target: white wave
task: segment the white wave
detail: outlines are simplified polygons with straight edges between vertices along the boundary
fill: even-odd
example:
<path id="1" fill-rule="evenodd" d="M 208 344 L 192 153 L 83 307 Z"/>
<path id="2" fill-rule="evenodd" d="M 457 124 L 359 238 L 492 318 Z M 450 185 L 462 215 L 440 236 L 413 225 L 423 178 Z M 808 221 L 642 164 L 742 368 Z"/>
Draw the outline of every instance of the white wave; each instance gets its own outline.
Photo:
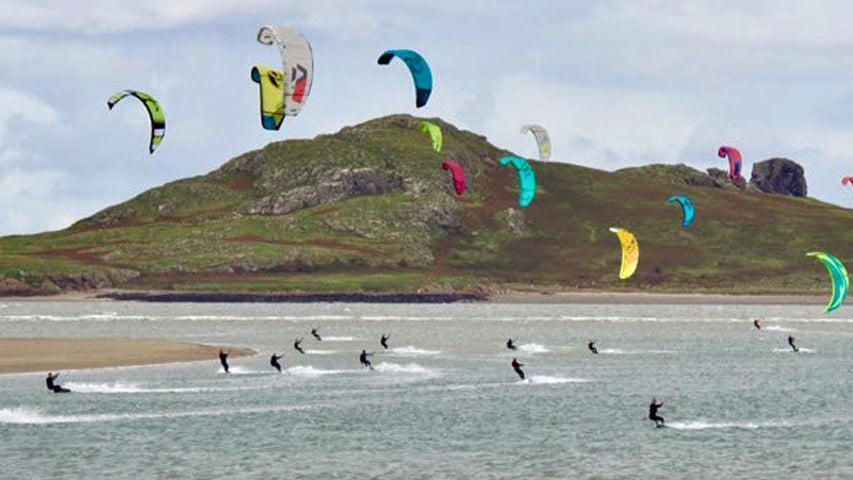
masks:
<path id="1" fill-rule="evenodd" d="M 554 384 L 577 383 L 583 383 L 588 382 L 591 380 L 579 378 L 566 378 L 557 376 L 539 375 L 532 375 L 525 380 L 521 380 L 515 383 L 518 384 Z"/>
<path id="2" fill-rule="evenodd" d="M 370 315 L 362 315 L 358 319 L 369 321 L 390 321 L 394 320 L 399 321 L 448 321 L 455 319 L 452 317 L 442 317 L 426 316 L 422 317 L 412 316 L 392 316 Z"/>
<path id="3" fill-rule="evenodd" d="M 112 414 L 53 415 L 42 413 L 39 409 L 24 407 L 0 408 L 0 423 L 11 424 L 24 424 L 33 425 L 67 423 L 89 423 L 134 420 L 209 416 L 222 416 L 242 414 L 305 410 L 311 409 L 311 406 L 280 406 L 276 407 L 245 408 L 222 410 L 210 410 L 175 412 L 134 413 Z"/>
<path id="4" fill-rule="evenodd" d="M 263 375 L 275 373 L 273 369 L 265 370 L 253 370 L 240 366 L 230 366 L 229 371 L 229 375 Z M 220 367 L 219 372 L 221 374 L 225 374 L 225 370 Z"/>
<path id="5" fill-rule="evenodd" d="M 533 343 L 527 343 L 519 346 L 518 349 L 523 352 L 528 353 L 545 353 L 549 351 L 545 346 L 539 344 Z"/>
<path id="6" fill-rule="evenodd" d="M 436 355 L 441 353 L 441 351 L 435 350 L 430 350 L 422 349 L 412 346 L 405 346 L 403 347 L 395 347 L 390 349 L 391 353 L 401 356 L 419 356 Z"/>
<path id="7" fill-rule="evenodd" d="M 437 374 L 434 370 L 421 366 L 415 363 L 410 363 L 405 365 L 383 362 L 373 366 L 375 371 L 386 373 L 411 373 L 433 375 Z"/>
<path id="8" fill-rule="evenodd" d="M 348 342 L 360 340 L 360 339 L 355 337 L 349 336 L 323 336 L 323 341 L 336 342 Z"/>
<path id="9" fill-rule="evenodd" d="M 287 373 L 297 376 L 308 377 L 316 377 L 326 375 L 344 373 L 346 370 L 335 370 L 319 369 L 309 365 L 307 366 L 297 366 L 291 367 L 286 369 Z"/>
<path id="10" fill-rule="evenodd" d="M 337 350 L 324 350 L 306 349 L 305 352 L 307 354 L 322 355 L 326 355 L 338 353 L 340 352 Z"/>
<path id="11" fill-rule="evenodd" d="M 675 422 L 670 422 L 665 424 L 666 427 L 681 430 L 694 430 L 717 429 L 753 429 L 792 426 L 787 422 L 709 422 L 698 420 L 693 421 Z"/>
<path id="12" fill-rule="evenodd" d="M 675 353 L 674 351 L 668 350 L 624 350 L 617 348 L 608 348 L 604 349 L 599 349 L 599 354 L 624 355 L 653 354 L 662 354 Z"/>
<path id="13" fill-rule="evenodd" d="M 793 349 L 789 348 L 775 348 L 774 347 L 773 352 L 780 353 L 812 353 L 815 351 L 814 350 L 807 348 L 800 347 L 798 352 L 794 352 Z"/>
<path id="14" fill-rule="evenodd" d="M 234 387 L 189 387 L 167 388 L 150 388 L 131 383 L 95 383 L 67 382 L 62 385 L 75 393 L 117 394 L 160 393 L 194 393 L 228 391 L 256 390 L 269 387 L 267 385 Z"/>
<path id="15" fill-rule="evenodd" d="M 773 331 L 788 332 L 792 332 L 796 331 L 796 329 L 778 326 L 772 325 L 770 326 L 762 327 L 762 330 Z"/>

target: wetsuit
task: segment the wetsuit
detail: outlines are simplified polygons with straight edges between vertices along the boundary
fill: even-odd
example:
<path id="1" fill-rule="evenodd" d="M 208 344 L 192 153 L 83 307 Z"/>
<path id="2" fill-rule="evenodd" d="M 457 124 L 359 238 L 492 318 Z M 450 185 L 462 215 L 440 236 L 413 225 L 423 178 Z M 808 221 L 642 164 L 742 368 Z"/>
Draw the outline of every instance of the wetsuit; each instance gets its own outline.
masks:
<path id="1" fill-rule="evenodd" d="M 597 354 L 599 353 L 596 347 L 595 346 L 596 341 L 592 341 L 588 343 L 588 348 L 593 354 Z"/>
<path id="2" fill-rule="evenodd" d="M 304 350 L 302 349 L 300 345 L 302 340 L 302 338 L 296 339 L 293 345 L 294 349 L 298 351 L 299 353 L 304 354 L 305 354 Z"/>
<path id="3" fill-rule="evenodd" d="M 225 372 L 226 373 L 230 373 L 229 370 L 229 366 L 227 360 L 229 353 L 227 353 L 222 350 L 220 350 L 219 355 L 219 359 L 222 366 Z"/>
<path id="4" fill-rule="evenodd" d="M 274 354 L 270 357 L 270 365 L 275 368 L 276 368 L 279 373 L 283 370 L 278 360 L 283 357 L 282 356 L 278 356 Z"/>
<path id="5" fill-rule="evenodd" d="M 658 415 L 658 409 L 663 406 L 663 402 L 659 403 L 656 403 L 654 398 L 649 407 L 649 414 L 648 418 L 656 423 L 656 426 L 660 426 L 664 424 L 664 418 Z"/>
<path id="6" fill-rule="evenodd" d="M 760 330 L 761 328 L 759 319 L 754 319 L 753 323 L 756 329 Z"/>
<path id="7" fill-rule="evenodd" d="M 800 350 L 799 349 L 794 343 L 794 337 L 789 335 L 788 338 L 788 344 L 790 345 L 794 352 L 798 352 Z"/>
<path id="8" fill-rule="evenodd" d="M 362 351 L 360 355 L 359 360 L 362 365 L 367 367 L 371 369 L 372 370 L 373 368 L 371 362 L 368 360 L 368 356 L 370 356 L 374 354 L 366 352 L 366 350 L 362 350 Z"/>
<path id="9" fill-rule="evenodd" d="M 384 335 L 381 336 L 380 343 L 386 350 L 388 347 L 388 346 L 387 342 L 390 337 L 387 335 L 382 334 Z"/>
<path id="10" fill-rule="evenodd" d="M 321 341 L 322 341 L 322 339 L 318 332 L 316 328 L 311 330 L 311 334 L 316 340 Z"/>
<path id="11" fill-rule="evenodd" d="M 506 347 L 511 350 L 517 350 L 517 348 L 514 344 L 514 342 L 512 338 L 508 339 L 506 343 Z"/>
<path id="12" fill-rule="evenodd" d="M 521 368 L 525 364 L 520 364 L 517 360 L 516 358 L 513 358 L 511 365 L 514 370 L 519 376 L 523 381 L 525 379 L 525 375 Z"/>
<path id="13" fill-rule="evenodd" d="M 54 383 L 60 373 L 53 374 L 49 372 L 46 379 L 46 383 L 47 389 L 55 393 L 59 393 L 70 392 L 70 390 L 64 388 L 59 385 Z"/>

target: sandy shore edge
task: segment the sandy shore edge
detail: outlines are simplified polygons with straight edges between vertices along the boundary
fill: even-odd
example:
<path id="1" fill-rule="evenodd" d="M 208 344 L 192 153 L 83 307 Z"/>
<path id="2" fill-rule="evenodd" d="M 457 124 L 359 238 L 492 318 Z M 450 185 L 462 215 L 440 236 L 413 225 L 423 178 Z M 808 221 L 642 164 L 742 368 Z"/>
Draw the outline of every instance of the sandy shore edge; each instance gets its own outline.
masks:
<path id="1" fill-rule="evenodd" d="M 779 305 L 824 305 L 828 300 L 828 295 L 795 295 L 777 294 L 755 295 L 707 294 L 655 293 L 639 292 L 567 292 L 545 293 L 523 292 L 506 292 L 489 297 L 489 301 L 495 303 L 588 304 L 630 304 L 645 305 L 649 304 L 670 305 Z"/>
<path id="2" fill-rule="evenodd" d="M 144 365 L 207 360 L 214 364 L 218 363 L 217 355 L 220 347 L 216 346 L 158 340 L 86 339 L 10 338 L 0 338 L 0 374 L 15 373 L 38 372 Z M 240 357 L 256 355 L 252 349 L 223 346 L 227 350 L 231 351 L 230 357 Z"/>

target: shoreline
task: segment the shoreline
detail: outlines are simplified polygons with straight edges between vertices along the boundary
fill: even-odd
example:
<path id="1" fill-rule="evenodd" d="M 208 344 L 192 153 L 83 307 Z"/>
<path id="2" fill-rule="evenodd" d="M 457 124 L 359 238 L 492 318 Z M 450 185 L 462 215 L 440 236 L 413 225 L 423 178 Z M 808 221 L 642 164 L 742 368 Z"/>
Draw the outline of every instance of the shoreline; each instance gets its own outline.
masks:
<path id="1" fill-rule="evenodd" d="M 275 293 L 136 291 L 107 290 L 86 292 L 67 292 L 45 296 L 0 297 L 0 302 L 19 302 L 134 301 L 168 303 L 182 302 L 189 303 L 387 303 L 438 304 L 464 302 L 468 303 L 591 304 L 623 304 L 724 305 L 728 304 L 751 305 L 822 305 L 827 302 L 828 294 L 786 294 L 782 293 L 766 294 L 692 293 L 596 291 L 528 292 L 508 290 L 495 293 L 452 292 L 446 293 Z"/>
<path id="2" fill-rule="evenodd" d="M 0 338 L 0 374 L 24 373 L 150 365 L 207 360 L 218 364 L 217 354 L 221 347 L 231 351 L 230 355 L 234 358 L 257 355 L 254 350 L 246 348 L 218 346 L 160 340 L 81 339 L 51 338 Z"/>

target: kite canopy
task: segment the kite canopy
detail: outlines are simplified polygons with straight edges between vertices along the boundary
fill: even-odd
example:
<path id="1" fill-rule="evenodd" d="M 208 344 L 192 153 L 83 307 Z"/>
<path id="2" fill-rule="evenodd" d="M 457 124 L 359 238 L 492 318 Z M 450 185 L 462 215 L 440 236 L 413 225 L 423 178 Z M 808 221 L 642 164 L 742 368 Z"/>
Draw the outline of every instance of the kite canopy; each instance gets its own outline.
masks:
<path id="1" fill-rule="evenodd" d="M 313 53 L 310 44 L 305 37 L 295 30 L 287 27 L 266 25 L 259 28 L 257 35 L 257 41 L 262 44 L 278 47 L 282 59 L 283 89 L 283 110 L 285 116 L 297 116 L 307 101 L 313 83 L 314 69 Z"/>
<path id="2" fill-rule="evenodd" d="M 518 203 L 521 208 L 526 208 L 531 204 L 534 198 L 536 190 L 536 182 L 534 172 L 529 163 L 524 159 L 516 157 L 504 157 L 500 159 L 500 165 L 505 166 L 511 164 L 516 169 L 518 176 L 519 190 Z"/>
<path id="3" fill-rule="evenodd" d="M 260 112 L 263 128 L 267 130 L 279 130 L 284 118 L 284 91 L 283 76 L 282 72 L 262 66 L 254 66 L 251 71 L 251 79 L 259 84 L 260 100 Z"/>
<path id="4" fill-rule="evenodd" d="M 419 127 L 420 131 L 429 134 L 432 142 L 432 147 L 436 152 L 440 152 L 442 147 L 443 139 L 442 132 L 439 126 L 431 122 L 425 121 L 421 121 Z"/>
<path id="5" fill-rule="evenodd" d="M 388 65 L 395 56 L 401 59 L 408 67 L 412 76 L 416 93 L 416 108 L 423 107 L 427 103 L 433 87 L 433 80 L 431 70 L 428 64 L 420 54 L 414 51 L 405 49 L 398 49 L 385 51 L 378 59 L 378 64 L 383 65 Z"/>
<path id="6" fill-rule="evenodd" d="M 728 158 L 729 166 L 729 177 L 734 184 L 741 176 L 742 162 L 742 155 L 737 148 L 726 146 L 721 146 L 718 151 L 718 156 L 721 158 Z"/>
<path id="7" fill-rule="evenodd" d="M 681 195 L 676 195 L 668 198 L 666 202 L 671 203 L 677 202 L 681 206 L 683 215 L 682 220 L 682 227 L 685 228 L 689 226 L 694 219 L 695 211 L 693 203 L 687 196 Z"/>
<path id="8" fill-rule="evenodd" d="M 127 96 L 133 96 L 142 102 L 148 113 L 151 126 L 151 133 L 149 145 L 149 153 L 152 155 L 161 142 L 165 134 L 165 117 L 157 101 L 149 95 L 135 90 L 124 90 L 109 97 L 107 104 L 109 109 L 112 110 L 113 106 Z"/>
<path id="9" fill-rule="evenodd" d="M 622 250 L 622 258 L 619 276 L 622 280 L 629 279 L 635 272 L 638 264 L 639 256 L 639 250 L 638 243 L 634 235 L 630 231 L 620 228 L 612 227 L 608 229 L 618 236 Z"/>
<path id="10" fill-rule="evenodd" d="M 461 195 L 465 192 L 466 184 L 464 173 L 461 165 L 455 162 L 444 162 L 441 164 L 441 168 L 446 171 L 447 170 L 451 171 L 454 184 L 454 188 L 457 195 Z"/>
<path id="11" fill-rule="evenodd" d="M 840 307 L 843 303 L 847 295 L 849 287 L 849 278 L 845 267 L 836 257 L 830 254 L 822 252 L 808 252 L 807 256 L 815 257 L 818 260 L 828 269 L 832 283 L 832 294 L 824 312 L 829 313 Z"/>
<path id="12" fill-rule="evenodd" d="M 846 177 L 842 177 L 842 182 L 841 180 L 842 185 L 848 185 L 852 183 L 853 183 L 853 177 L 849 176 L 844 176 Z"/>
<path id="13" fill-rule="evenodd" d="M 539 161 L 546 162 L 549 160 L 551 152 L 551 144 L 549 136 L 544 127 L 537 125 L 529 124 L 527 125 L 523 125 L 520 130 L 522 134 L 531 132 L 535 138 L 539 151 L 540 156 Z"/>

